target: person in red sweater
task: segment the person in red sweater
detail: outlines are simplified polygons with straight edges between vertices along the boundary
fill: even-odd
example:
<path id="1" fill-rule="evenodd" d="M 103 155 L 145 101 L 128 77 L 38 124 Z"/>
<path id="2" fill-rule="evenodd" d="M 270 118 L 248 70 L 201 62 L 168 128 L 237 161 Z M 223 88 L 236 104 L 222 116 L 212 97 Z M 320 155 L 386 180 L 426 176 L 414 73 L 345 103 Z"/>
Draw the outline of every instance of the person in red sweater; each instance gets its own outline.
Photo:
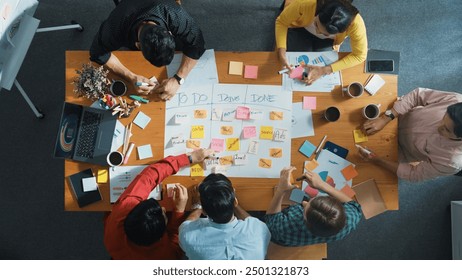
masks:
<path id="1" fill-rule="evenodd" d="M 148 198 L 149 193 L 160 183 L 169 176 L 176 173 L 181 168 L 191 164 L 201 162 L 214 151 L 207 149 L 199 149 L 190 153 L 177 156 L 169 156 L 145 168 L 132 182 L 119 198 L 113 206 L 112 212 L 106 216 L 104 223 L 104 244 L 112 259 L 183 259 L 183 253 L 178 243 L 178 227 L 185 220 L 184 212 L 188 198 L 187 189 L 178 183 L 173 198 L 175 209 L 167 219 L 166 211 L 154 198 Z"/>

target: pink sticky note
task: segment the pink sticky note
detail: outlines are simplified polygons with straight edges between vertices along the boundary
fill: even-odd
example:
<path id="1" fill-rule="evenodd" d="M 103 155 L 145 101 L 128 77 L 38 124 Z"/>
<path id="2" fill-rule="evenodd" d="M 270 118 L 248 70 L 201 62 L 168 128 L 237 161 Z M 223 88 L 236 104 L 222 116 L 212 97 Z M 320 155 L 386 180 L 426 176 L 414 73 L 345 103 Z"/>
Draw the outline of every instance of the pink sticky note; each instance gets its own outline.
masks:
<path id="1" fill-rule="evenodd" d="M 215 151 L 218 152 L 222 152 L 224 149 L 224 145 L 225 141 L 224 139 L 220 139 L 212 138 L 211 141 L 210 148 Z"/>
<path id="2" fill-rule="evenodd" d="M 316 108 L 316 97 L 306 96 L 304 96 L 303 99 L 303 109 L 306 110 L 315 110 Z"/>
<path id="3" fill-rule="evenodd" d="M 258 66 L 249 65 L 245 65 L 244 72 L 244 78 L 255 79 L 257 79 L 258 73 Z"/>
<path id="4" fill-rule="evenodd" d="M 247 126 L 243 128 L 243 138 L 247 139 L 248 138 L 252 138 L 256 137 L 256 127 L 254 126 Z"/>
<path id="5" fill-rule="evenodd" d="M 304 69 L 304 67 L 300 66 L 298 67 L 297 67 L 293 69 L 291 74 L 288 76 L 293 79 L 297 79 L 301 80 L 303 75 Z"/>
<path id="6" fill-rule="evenodd" d="M 235 117 L 236 119 L 247 120 L 250 118 L 250 108 L 242 106 L 238 106 L 236 109 L 236 113 Z"/>
<path id="7" fill-rule="evenodd" d="M 319 192 L 317 189 L 315 189 L 308 185 L 307 187 L 306 185 L 305 191 L 304 189 L 305 193 L 307 193 L 312 199 L 312 197 L 316 197 Z"/>

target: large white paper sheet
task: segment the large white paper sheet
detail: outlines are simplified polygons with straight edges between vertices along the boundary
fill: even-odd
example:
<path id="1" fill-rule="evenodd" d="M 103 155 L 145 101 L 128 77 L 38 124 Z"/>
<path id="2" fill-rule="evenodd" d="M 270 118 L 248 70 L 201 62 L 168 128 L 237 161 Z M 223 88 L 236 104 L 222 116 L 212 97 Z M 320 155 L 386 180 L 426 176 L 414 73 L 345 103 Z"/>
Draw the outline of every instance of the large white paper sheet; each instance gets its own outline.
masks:
<path id="1" fill-rule="evenodd" d="M 292 109 L 292 122 L 291 137 L 294 138 L 313 136 L 315 135 L 312 117 L 312 111 L 303 109 L 303 102 L 298 102 L 293 104 Z"/>

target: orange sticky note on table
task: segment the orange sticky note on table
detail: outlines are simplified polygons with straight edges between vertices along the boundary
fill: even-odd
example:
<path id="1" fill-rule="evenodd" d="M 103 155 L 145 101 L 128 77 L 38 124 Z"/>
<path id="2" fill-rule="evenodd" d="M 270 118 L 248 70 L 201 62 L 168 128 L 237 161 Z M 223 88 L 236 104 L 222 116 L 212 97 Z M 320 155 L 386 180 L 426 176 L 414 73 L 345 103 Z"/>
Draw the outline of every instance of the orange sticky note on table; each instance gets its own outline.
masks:
<path id="1" fill-rule="evenodd" d="M 359 143 L 368 141 L 368 139 L 367 135 L 366 135 L 360 130 L 355 130 L 353 131 L 354 137 L 354 139 L 355 143 Z"/>
<path id="2" fill-rule="evenodd" d="M 201 144 L 202 143 L 198 140 L 188 139 L 186 142 L 186 147 L 192 149 L 199 149 Z"/>
<path id="3" fill-rule="evenodd" d="M 227 72 L 231 75 L 242 75 L 243 67 L 243 62 L 230 61 L 229 64 L 229 72 Z"/>
<path id="4" fill-rule="evenodd" d="M 281 148 L 270 148 L 269 151 L 270 157 L 277 158 L 281 158 L 283 154 L 282 152 L 283 152 Z"/>
<path id="5" fill-rule="evenodd" d="M 289 76 L 289 77 L 293 79 L 297 79 L 301 80 L 303 75 L 304 69 L 304 67 L 300 66 L 295 68 L 294 68 Z"/>
<path id="6" fill-rule="evenodd" d="M 316 160 L 317 159 L 314 159 L 310 161 L 305 161 L 305 165 L 304 166 L 306 170 L 313 171 L 317 166 L 318 168 L 319 164 Z"/>
<path id="7" fill-rule="evenodd" d="M 205 110 L 194 110 L 194 118 L 199 119 L 203 119 L 207 118 L 207 111 Z"/>
<path id="8" fill-rule="evenodd" d="M 244 70 L 244 78 L 255 79 L 257 79 L 258 75 L 258 66 L 250 65 L 245 65 Z"/>
<path id="9" fill-rule="evenodd" d="M 221 165 L 232 165 L 233 161 L 233 156 L 223 156 L 222 158 L 221 156 L 219 160 L 220 164 Z"/>
<path id="10" fill-rule="evenodd" d="M 231 126 L 221 126 L 220 131 L 221 134 L 224 135 L 232 135 L 233 133 L 233 127 Z"/>
<path id="11" fill-rule="evenodd" d="M 270 119 L 273 120 L 283 120 L 283 112 L 273 111 L 271 111 L 270 114 Z"/>
<path id="12" fill-rule="evenodd" d="M 352 164 L 348 165 L 348 166 L 341 170 L 341 172 L 347 181 L 351 180 L 352 179 L 358 175 L 358 173 L 355 168 Z"/>
<path id="13" fill-rule="evenodd" d="M 273 127 L 271 126 L 261 126 L 260 129 L 260 139 L 264 139 L 271 140 L 273 139 Z"/>
<path id="14" fill-rule="evenodd" d="M 345 185 L 340 191 L 347 195 L 348 197 L 352 198 L 354 197 L 356 193 L 354 191 L 349 185 Z"/>
<path id="15" fill-rule="evenodd" d="M 205 134 L 204 131 L 204 126 L 202 125 L 193 125 L 195 126 L 191 126 L 191 138 L 196 139 L 203 139 Z"/>
<path id="16" fill-rule="evenodd" d="M 239 138 L 227 138 L 226 141 L 226 150 L 229 151 L 238 151 L 240 148 L 240 143 Z"/>
<path id="17" fill-rule="evenodd" d="M 271 168 L 272 164 L 272 161 L 269 159 L 260 158 L 259 161 L 259 167 L 264 168 Z"/>
<path id="18" fill-rule="evenodd" d="M 192 177 L 195 176 L 204 176 L 204 171 L 201 164 L 197 163 L 190 166 L 190 174 Z"/>

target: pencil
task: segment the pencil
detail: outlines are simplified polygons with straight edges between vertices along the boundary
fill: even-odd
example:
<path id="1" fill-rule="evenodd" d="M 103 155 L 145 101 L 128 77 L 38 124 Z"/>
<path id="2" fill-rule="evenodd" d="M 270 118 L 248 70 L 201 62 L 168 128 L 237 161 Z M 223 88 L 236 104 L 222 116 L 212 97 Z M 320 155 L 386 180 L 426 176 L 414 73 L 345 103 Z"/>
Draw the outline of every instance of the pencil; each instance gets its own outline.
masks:
<path id="1" fill-rule="evenodd" d="M 130 142 L 128 149 L 124 156 L 124 159 L 123 164 L 127 164 L 132 151 L 134 147 L 134 143 L 132 142 Z"/>
<path id="2" fill-rule="evenodd" d="M 130 137 L 131 131 L 132 122 L 130 122 L 125 131 L 123 147 L 123 153 L 124 155 L 127 151 Z"/>
<path id="3" fill-rule="evenodd" d="M 325 140 L 326 140 L 327 136 L 328 135 L 324 135 L 324 136 L 319 144 L 316 149 L 315 152 L 316 158 L 321 149 L 323 145 Z"/>

